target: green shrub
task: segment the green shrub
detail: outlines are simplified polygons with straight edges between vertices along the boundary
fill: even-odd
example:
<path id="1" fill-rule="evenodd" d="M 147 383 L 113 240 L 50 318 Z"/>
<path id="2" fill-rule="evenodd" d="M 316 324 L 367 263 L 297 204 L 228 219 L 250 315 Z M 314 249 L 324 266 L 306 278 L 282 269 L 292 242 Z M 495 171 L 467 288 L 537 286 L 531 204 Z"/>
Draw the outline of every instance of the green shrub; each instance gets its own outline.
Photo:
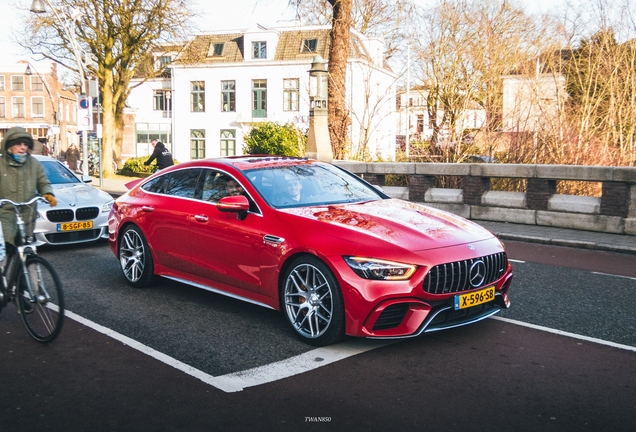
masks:
<path id="1" fill-rule="evenodd" d="M 155 162 L 149 165 L 144 165 L 144 163 L 148 158 L 149 156 L 130 158 L 126 160 L 122 169 L 122 173 L 143 174 L 150 174 L 156 171 L 157 167 Z M 173 159 L 175 164 L 179 162 L 175 159 Z"/>
<path id="2" fill-rule="evenodd" d="M 305 152 L 306 136 L 291 123 L 283 124 L 279 124 L 271 122 L 257 123 L 244 138 L 244 146 L 243 150 L 245 154 L 255 155 L 260 154 L 303 157 Z"/>

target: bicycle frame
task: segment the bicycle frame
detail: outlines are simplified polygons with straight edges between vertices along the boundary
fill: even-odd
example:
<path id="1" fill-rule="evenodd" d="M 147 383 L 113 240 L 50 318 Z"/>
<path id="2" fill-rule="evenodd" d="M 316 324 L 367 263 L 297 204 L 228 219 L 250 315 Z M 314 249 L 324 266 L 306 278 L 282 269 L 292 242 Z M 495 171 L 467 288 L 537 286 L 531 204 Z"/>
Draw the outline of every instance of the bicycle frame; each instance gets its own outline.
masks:
<path id="1" fill-rule="evenodd" d="M 0 199 L 0 207 L 6 204 L 12 205 L 15 211 L 16 217 L 17 233 L 15 241 L 16 241 L 17 259 L 19 259 L 19 265 L 22 270 L 26 284 L 28 292 L 32 299 L 41 302 L 45 300 L 50 301 L 51 299 L 46 289 L 42 287 L 44 298 L 35 298 L 34 292 L 31 285 L 31 281 L 28 276 L 26 262 L 28 256 L 37 253 L 37 247 L 30 243 L 26 235 L 26 230 L 25 223 L 19 210 L 22 207 L 26 207 L 38 201 L 48 202 L 43 198 L 38 196 L 25 203 L 16 203 L 7 199 Z M 7 261 L 3 270 L 2 268 L 2 275 L 3 295 L 7 295 L 6 302 L 10 301 L 15 294 L 15 284 L 17 281 L 17 273 L 10 281 L 6 278 L 14 275 L 7 275 L 6 271 L 9 264 L 7 256 Z M 4 303 L 4 299 L 0 299 Z"/>

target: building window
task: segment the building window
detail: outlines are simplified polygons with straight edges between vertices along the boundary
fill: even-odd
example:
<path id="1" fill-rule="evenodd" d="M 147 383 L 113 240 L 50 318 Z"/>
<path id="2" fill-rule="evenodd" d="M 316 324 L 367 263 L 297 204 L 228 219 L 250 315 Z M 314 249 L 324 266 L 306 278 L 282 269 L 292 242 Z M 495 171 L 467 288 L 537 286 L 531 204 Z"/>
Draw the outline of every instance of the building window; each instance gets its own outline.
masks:
<path id="1" fill-rule="evenodd" d="M 4 75 L 0 75 L 0 91 L 4 91 L 5 89 L 5 77 Z"/>
<path id="2" fill-rule="evenodd" d="M 191 81 L 191 112 L 205 112 L 205 100 L 204 102 L 205 94 L 205 85 L 204 81 Z"/>
<path id="3" fill-rule="evenodd" d="M 156 111 L 171 111 L 171 99 L 172 98 L 168 97 L 167 91 L 161 90 L 153 90 L 153 109 Z"/>
<path id="4" fill-rule="evenodd" d="M 162 142 L 166 147 L 169 150 L 173 153 L 171 133 L 171 125 L 168 123 L 136 123 L 135 125 L 137 138 L 136 149 L 136 154 L 138 157 L 150 155 L 153 150 L 150 143 L 152 140 L 156 139 Z"/>
<path id="5" fill-rule="evenodd" d="M 25 102 L 24 97 L 15 97 L 13 98 L 13 102 L 12 117 L 15 118 L 24 118 L 25 116 Z"/>
<path id="6" fill-rule="evenodd" d="M 221 156 L 232 156 L 236 155 L 236 130 L 221 130 L 220 155 Z"/>
<path id="7" fill-rule="evenodd" d="M 303 40 L 303 42 L 301 50 L 302 53 L 313 53 L 317 52 L 317 46 L 318 40 L 316 39 L 305 39 L 307 40 Z"/>
<path id="8" fill-rule="evenodd" d="M 417 115 L 417 131 L 418 133 L 422 133 L 424 129 L 424 115 Z"/>
<path id="9" fill-rule="evenodd" d="M 262 41 L 258 42 L 252 42 L 252 58 L 255 59 L 266 59 L 267 55 L 266 42 Z"/>
<path id="10" fill-rule="evenodd" d="M 208 53 L 208 57 L 219 57 L 223 55 L 224 43 L 211 43 L 209 49 Z"/>
<path id="11" fill-rule="evenodd" d="M 5 118 L 6 116 L 5 97 L 0 97 L 0 118 Z"/>
<path id="12" fill-rule="evenodd" d="M 201 159 L 205 158 L 205 130 L 191 130 L 191 160 Z"/>
<path id="13" fill-rule="evenodd" d="M 221 81 L 222 91 L 222 101 L 221 112 L 235 112 L 235 80 L 229 80 L 227 81 Z"/>
<path id="14" fill-rule="evenodd" d="M 44 98 L 42 97 L 33 97 L 31 98 L 32 108 L 31 106 L 32 112 L 32 117 L 35 118 L 43 118 L 44 116 Z"/>
<path id="15" fill-rule="evenodd" d="M 284 108 L 283 106 L 284 111 L 299 111 L 299 79 L 284 79 L 284 95 L 283 93 Z"/>
<path id="16" fill-rule="evenodd" d="M 266 104 L 267 94 L 267 80 L 252 80 L 252 98 L 253 104 L 252 117 L 257 118 L 263 118 L 267 116 Z"/>
<path id="17" fill-rule="evenodd" d="M 158 58 L 159 68 L 163 68 L 172 62 L 172 57 L 170 56 L 161 56 Z"/>
<path id="18" fill-rule="evenodd" d="M 43 82 L 40 76 L 31 76 L 31 90 L 34 91 L 43 91 L 44 89 Z"/>
<path id="19" fill-rule="evenodd" d="M 24 77 L 22 76 L 12 76 L 12 90 L 15 91 L 24 91 Z"/>

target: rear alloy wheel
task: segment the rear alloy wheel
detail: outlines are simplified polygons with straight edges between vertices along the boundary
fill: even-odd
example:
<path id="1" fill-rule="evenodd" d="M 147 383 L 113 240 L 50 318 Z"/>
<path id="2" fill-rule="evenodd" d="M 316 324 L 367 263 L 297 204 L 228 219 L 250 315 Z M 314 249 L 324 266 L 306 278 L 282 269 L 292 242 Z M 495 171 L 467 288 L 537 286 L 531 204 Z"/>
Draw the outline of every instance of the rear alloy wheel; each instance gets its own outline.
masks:
<path id="1" fill-rule="evenodd" d="M 286 317 L 298 337 L 303 341 L 312 345 L 323 346 L 335 343 L 341 340 L 345 334 L 344 304 L 338 282 L 329 268 L 317 258 L 309 256 L 303 256 L 294 260 L 285 276 L 283 288 L 283 306 Z"/>
<path id="2" fill-rule="evenodd" d="M 135 287 L 145 287 L 150 286 L 154 276 L 154 266 L 151 252 L 143 234 L 137 226 L 129 225 L 125 230 L 120 239 L 119 246 L 119 258 L 122 271 L 128 282 Z"/>

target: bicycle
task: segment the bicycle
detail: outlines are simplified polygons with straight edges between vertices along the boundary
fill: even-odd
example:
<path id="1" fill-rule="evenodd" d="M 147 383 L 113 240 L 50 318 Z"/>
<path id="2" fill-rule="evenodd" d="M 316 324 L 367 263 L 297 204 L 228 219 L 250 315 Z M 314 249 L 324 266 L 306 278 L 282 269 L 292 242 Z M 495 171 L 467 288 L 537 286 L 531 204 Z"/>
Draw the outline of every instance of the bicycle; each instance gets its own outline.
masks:
<path id="1" fill-rule="evenodd" d="M 36 246 L 32 244 L 33 238 L 26 236 L 25 223 L 19 209 L 33 204 L 38 201 L 47 202 L 44 198 L 38 196 L 27 202 L 17 203 L 7 199 L 0 199 L 0 207 L 7 205 L 12 205 L 16 213 L 17 233 L 15 241 L 16 245 L 16 251 L 12 256 L 6 258 L 4 267 L 0 267 L 0 311 L 10 302 L 14 302 L 28 333 L 37 341 L 44 343 L 52 342 L 60 333 L 64 318 L 64 299 L 61 282 L 57 273 L 50 263 L 45 259 L 37 254 Z M 20 261 L 15 264 L 16 259 Z"/>

